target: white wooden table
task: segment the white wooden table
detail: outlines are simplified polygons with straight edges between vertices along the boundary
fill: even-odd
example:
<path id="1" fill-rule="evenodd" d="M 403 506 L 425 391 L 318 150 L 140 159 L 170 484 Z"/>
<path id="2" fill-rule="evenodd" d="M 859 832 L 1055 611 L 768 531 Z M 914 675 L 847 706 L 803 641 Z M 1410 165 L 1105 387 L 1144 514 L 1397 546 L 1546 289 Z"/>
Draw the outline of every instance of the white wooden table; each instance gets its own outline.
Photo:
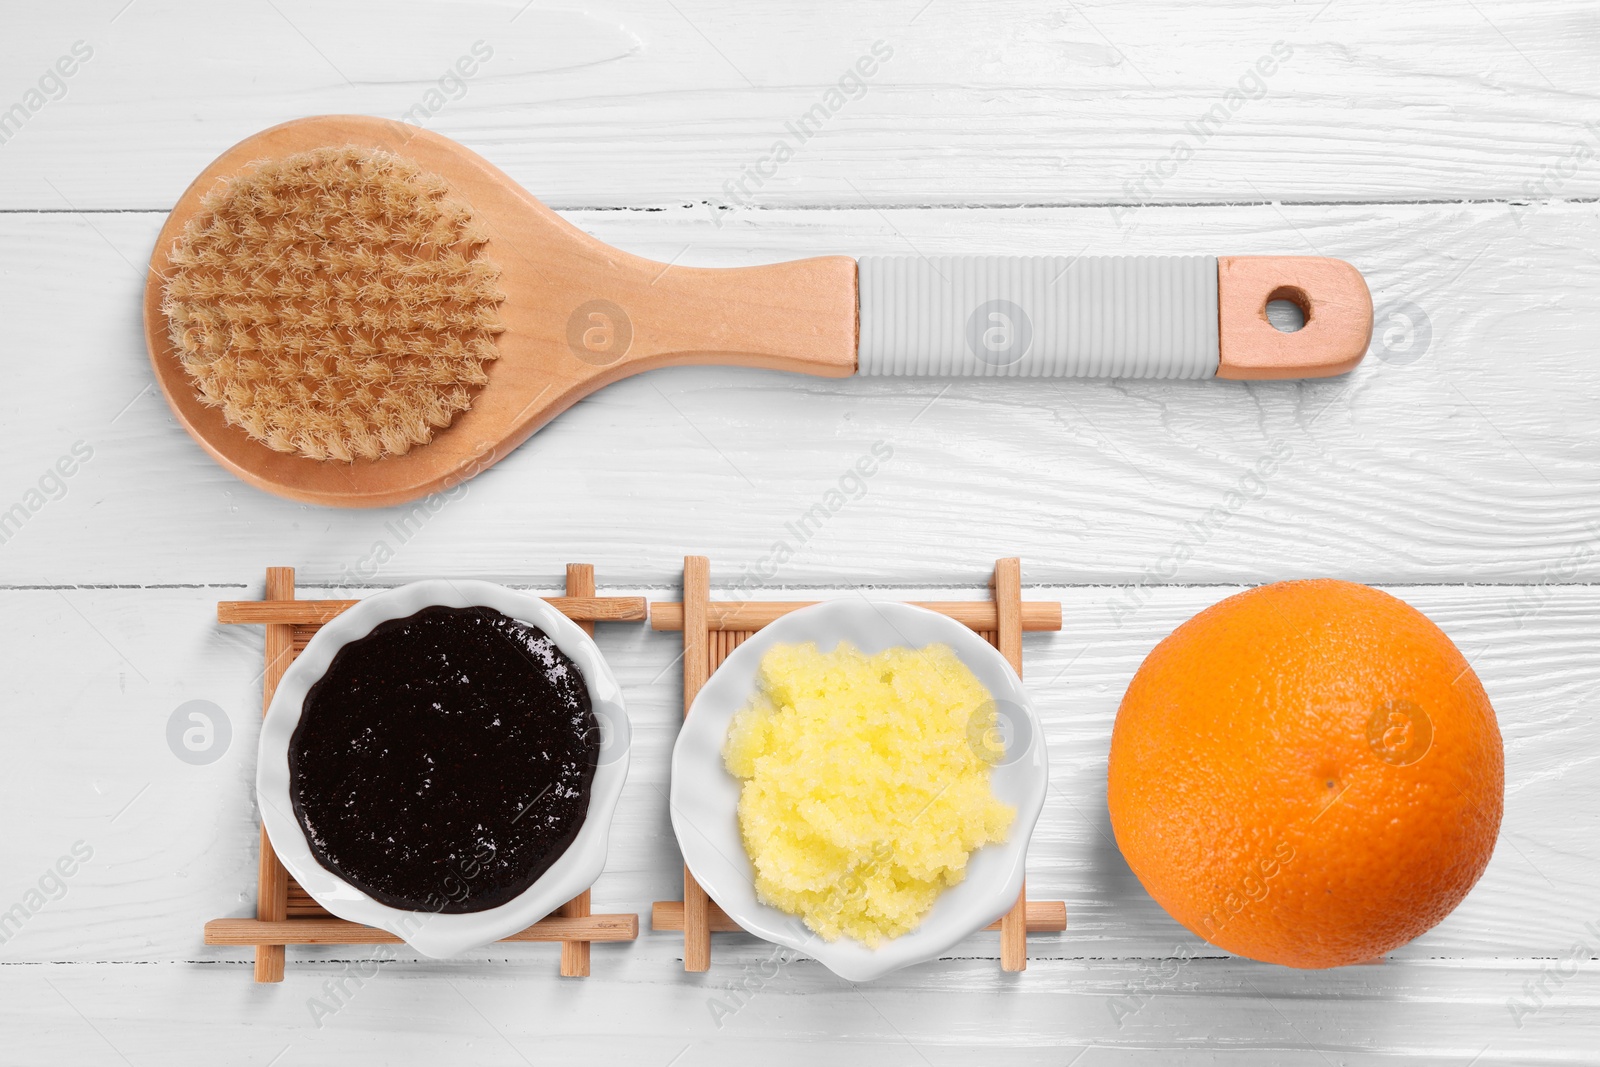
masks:
<path id="1" fill-rule="evenodd" d="M 27 512 L 0 544 L 1 910 L 20 904 L 0 946 L 0 1060 L 7 1064 L 438 1062 L 816 1063 L 1375 1063 L 1403 1053 L 1434 1063 L 1595 1062 L 1600 1042 L 1600 408 L 1600 16 L 1587 0 L 1315 0 L 1293 4 L 995 0 L 859 3 L 621 0 L 559 10 L 535 3 L 100 0 L 8 6 L 0 35 L 0 143 L 1 508 Z M 596 563 L 603 591 L 672 599 L 683 554 L 706 553 L 726 590 L 877 441 L 894 454 L 776 576 L 771 595 L 812 597 L 868 583 L 887 596 L 976 597 L 996 555 L 1021 555 L 1028 597 L 1065 603 L 1065 631 L 1027 638 L 1028 675 L 1047 720 L 1054 787 L 1031 854 L 1030 892 L 1069 903 L 1069 932 L 1035 939 L 1026 974 L 1000 975 L 995 934 L 975 937 L 954 957 L 856 988 L 803 960 L 772 971 L 764 943 L 721 935 L 710 973 L 686 977 L 675 934 L 594 947 L 591 979 L 558 979 L 555 946 L 516 946 L 445 964 L 401 958 L 361 985 L 344 977 L 366 952 L 293 950 L 282 986 L 253 986 L 246 953 L 201 944 L 206 918 L 253 913 L 260 629 L 216 625 L 214 601 L 258 596 L 267 564 L 295 565 L 304 594 L 468 575 L 553 593 L 569 560 Z M 1381 313 L 1372 356 L 1348 379 L 1294 383 L 824 381 L 709 368 L 652 373 L 583 401 L 402 540 L 385 514 L 301 507 L 242 486 L 203 455 L 154 393 L 139 322 L 143 267 L 166 211 L 192 176 L 233 141 L 280 120 L 321 111 L 407 115 L 472 146 L 601 240 L 662 261 L 739 265 L 819 252 L 1314 253 L 1348 258 L 1365 270 Z M 1464 648 L 1496 704 L 1507 750 L 1505 826 L 1487 875 L 1453 916 L 1382 965 L 1308 974 L 1232 959 L 1192 938 L 1145 896 L 1113 846 L 1104 800 L 1104 763 L 1115 704 L 1144 653 L 1182 619 L 1244 585 L 1314 574 L 1385 586 L 1429 613 Z M 627 689 L 636 747 L 596 908 L 640 912 L 681 890 L 664 797 L 679 706 L 676 635 L 602 626 L 600 642 Z M 741 178 L 877 41 L 893 53 L 770 178 Z M 191 699 L 222 708 L 232 739 L 214 762 L 193 766 L 168 749 L 168 718 Z M 1235 107 L 1200 140 L 1190 127 L 1242 85 Z M 484 57 L 469 80 L 447 74 L 474 47 Z M 1202 538 L 1192 524 L 1214 506 L 1225 516 Z M 1268 454 L 1283 459 L 1259 484 L 1246 476 Z M 1279 41 L 1275 74 L 1250 79 Z"/>

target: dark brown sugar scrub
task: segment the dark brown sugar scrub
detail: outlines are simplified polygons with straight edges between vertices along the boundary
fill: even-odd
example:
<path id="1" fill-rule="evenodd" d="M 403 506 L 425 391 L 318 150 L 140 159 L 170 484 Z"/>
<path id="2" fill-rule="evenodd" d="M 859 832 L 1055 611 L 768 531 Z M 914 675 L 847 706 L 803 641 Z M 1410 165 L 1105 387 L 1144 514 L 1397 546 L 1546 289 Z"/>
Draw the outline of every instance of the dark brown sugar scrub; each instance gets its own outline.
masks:
<path id="1" fill-rule="evenodd" d="M 455 913 L 483 911 L 506 903 L 526 890 L 573 842 L 585 819 L 601 741 L 584 677 L 543 631 L 487 608 L 431 608 L 377 625 L 369 635 L 345 645 L 307 695 L 289 750 L 290 793 L 296 817 L 317 862 L 384 905 L 408 910 Z"/>

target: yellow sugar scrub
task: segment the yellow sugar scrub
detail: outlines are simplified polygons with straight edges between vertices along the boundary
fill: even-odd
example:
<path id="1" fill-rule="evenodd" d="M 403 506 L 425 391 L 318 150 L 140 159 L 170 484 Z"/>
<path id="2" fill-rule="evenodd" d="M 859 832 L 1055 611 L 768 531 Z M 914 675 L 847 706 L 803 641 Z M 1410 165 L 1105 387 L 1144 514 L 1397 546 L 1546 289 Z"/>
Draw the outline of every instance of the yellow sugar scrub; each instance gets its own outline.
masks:
<path id="1" fill-rule="evenodd" d="M 970 852 L 987 843 L 1003 841 L 1016 811 L 992 795 L 989 770 L 1004 754 L 995 747 L 995 712 L 991 694 L 947 645 L 894 648 L 869 656 L 845 642 L 829 653 L 809 644 L 773 646 L 762 658 L 757 677 L 758 693 L 732 722 L 723 753 L 727 769 L 743 781 L 738 811 L 744 845 L 754 865 L 758 899 L 802 920 L 828 942 L 844 934 L 872 947 L 914 929 L 943 890 L 962 881 Z"/>

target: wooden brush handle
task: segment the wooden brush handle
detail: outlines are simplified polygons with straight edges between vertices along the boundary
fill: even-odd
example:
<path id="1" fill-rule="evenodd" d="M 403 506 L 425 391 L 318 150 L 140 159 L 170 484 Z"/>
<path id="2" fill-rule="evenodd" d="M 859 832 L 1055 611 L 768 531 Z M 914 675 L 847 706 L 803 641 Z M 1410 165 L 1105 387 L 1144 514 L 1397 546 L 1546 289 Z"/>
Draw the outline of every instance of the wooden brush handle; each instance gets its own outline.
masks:
<path id="1" fill-rule="evenodd" d="M 688 364 L 731 364 L 831 377 L 846 377 L 856 372 L 856 261 L 846 256 L 832 256 L 742 268 L 693 268 L 659 264 L 610 250 L 604 263 L 597 265 L 591 285 L 575 284 L 554 311 L 566 320 L 552 323 L 568 351 L 580 361 L 573 369 L 584 375 L 595 366 L 637 372 L 661 366 Z M 567 276 L 578 282 L 578 271 Z"/>
<path id="2" fill-rule="evenodd" d="M 1343 261 L 1308 257 L 1018 257 L 990 256 L 906 257 L 864 257 L 860 262 L 860 373 L 870 375 L 1154 378 L 1298 378 L 1343 374 L 1360 362 L 1370 340 L 1373 304 L 1360 273 Z M 1299 306 L 1306 322 L 1297 332 L 1281 332 L 1266 319 L 1266 303 L 1283 298 Z"/>

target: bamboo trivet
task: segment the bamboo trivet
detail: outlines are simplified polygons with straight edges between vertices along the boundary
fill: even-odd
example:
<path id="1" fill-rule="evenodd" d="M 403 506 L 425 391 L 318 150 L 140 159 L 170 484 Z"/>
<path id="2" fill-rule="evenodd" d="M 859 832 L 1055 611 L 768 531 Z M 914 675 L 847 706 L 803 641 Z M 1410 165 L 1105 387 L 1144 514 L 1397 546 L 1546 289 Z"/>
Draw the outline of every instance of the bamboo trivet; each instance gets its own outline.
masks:
<path id="1" fill-rule="evenodd" d="M 291 878 L 278 860 L 263 828 L 261 835 L 256 919 L 222 918 L 205 923 L 206 945 L 255 946 L 255 982 L 280 982 L 284 978 L 285 946 L 292 944 L 397 944 L 401 939 L 387 931 L 334 918 L 323 909 Z M 293 567 L 268 568 L 263 601 L 221 601 L 216 612 L 220 623 L 266 624 L 263 714 L 290 663 L 322 625 L 359 601 L 349 600 L 297 601 Z M 507 938 L 503 942 L 561 942 L 560 974 L 564 976 L 587 976 L 590 972 L 590 942 L 632 941 L 638 937 L 637 914 L 591 914 L 588 889 L 546 918 Z M 591 634 L 596 621 L 644 621 L 648 610 L 643 597 L 596 597 L 592 564 L 567 565 L 567 596 L 544 599 Z"/>
<path id="2" fill-rule="evenodd" d="M 686 716 L 697 693 L 726 657 L 756 631 L 787 613 L 813 602 L 713 603 L 709 600 L 709 558 L 693 555 L 685 558 L 683 603 L 655 603 L 650 611 L 652 629 L 684 631 L 684 712 Z M 1063 619 L 1059 602 L 1022 602 L 1019 558 L 997 560 L 992 581 L 993 599 L 988 602 L 921 602 L 916 605 L 937 611 L 975 630 L 998 649 L 1021 677 L 1023 631 L 1060 631 Z M 710 969 L 711 933 L 739 931 L 739 925 L 711 901 L 685 865 L 683 901 L 654 901 L 651 920 L 652 930 L 684 931 L 684 970 L 697 973 Z M 1004 971 L 1023 971 L 1027 966 L 1026 934 L 1065 931 L 1066 909 L 1063 901 L 1028 901 L 1025 887 L 1008 913 L 987 928 L 1001 933 L 1001 966 Z"/>

